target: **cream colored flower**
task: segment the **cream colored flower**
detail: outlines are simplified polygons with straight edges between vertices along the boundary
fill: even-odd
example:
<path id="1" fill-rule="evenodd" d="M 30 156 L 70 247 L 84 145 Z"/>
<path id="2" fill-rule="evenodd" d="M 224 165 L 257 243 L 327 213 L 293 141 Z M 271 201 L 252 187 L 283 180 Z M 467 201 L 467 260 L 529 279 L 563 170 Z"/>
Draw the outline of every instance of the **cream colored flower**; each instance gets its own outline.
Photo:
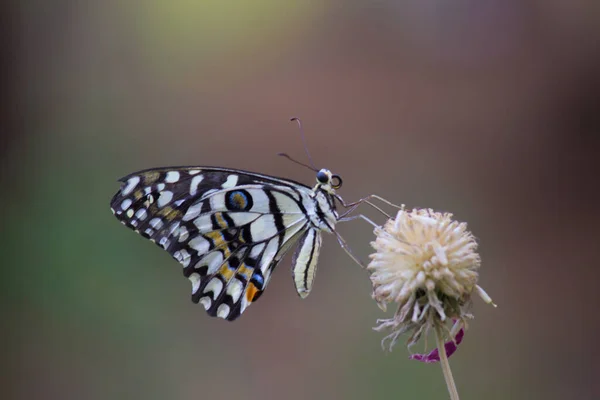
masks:
<path id="1" fill-rule="evenodd" d="M 471 303 L 471 293 L 476 292 L 487 303 L 493 304 L 491 298 L 477 285 L 479 269 L 481 262 L 474 236 L 468 231 L 466 223 L 462 223 L 452 220 L 452 214 L 436 212 L 430 209 L 414 209 L 410 211 L 401 208 L 395 219 L 390 219 L 383 227 L 375 228 L 376 240 L 371 244 L 377 252 L 371 255 L 371 261 L 368 266 L 373 287 L 373 297 L 384 311 L 388 303 L 398 303 L 398 308 L 393 318 L 378 320 L 377 331 L 390 329 L 392 333 L 383 340 L 390 339 L 390 351 L 402 333 L 413 332 L 408 342 L 409 347 L 417 342 L 422 335 L 428 333 L 430 329 L 443 325 L 448 339 L 452 340 L 462 327 L 466 327 L 466 320 L 472 317 L 469 311 Z"/>

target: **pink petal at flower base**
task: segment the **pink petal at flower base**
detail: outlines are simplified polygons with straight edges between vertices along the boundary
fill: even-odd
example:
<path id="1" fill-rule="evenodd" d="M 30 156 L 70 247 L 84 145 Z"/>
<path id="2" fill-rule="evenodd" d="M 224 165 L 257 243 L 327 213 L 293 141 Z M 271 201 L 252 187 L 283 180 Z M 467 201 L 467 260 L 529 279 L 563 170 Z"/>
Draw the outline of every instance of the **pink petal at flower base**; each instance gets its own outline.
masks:
<path id="1" fill-rule="evenodd" d="M 437 348 L 426 354 L 412 354 L 408 359 L 420 361 L 426 363 L 435 363 L 440 361 L 439 351 Z M 444 346 L 448 358 L 457 350 L 457 346 L 461 343 L 464 336 L 464 329 L 461 328 L 455 337 L 454 341 L 448 341 Z"/>

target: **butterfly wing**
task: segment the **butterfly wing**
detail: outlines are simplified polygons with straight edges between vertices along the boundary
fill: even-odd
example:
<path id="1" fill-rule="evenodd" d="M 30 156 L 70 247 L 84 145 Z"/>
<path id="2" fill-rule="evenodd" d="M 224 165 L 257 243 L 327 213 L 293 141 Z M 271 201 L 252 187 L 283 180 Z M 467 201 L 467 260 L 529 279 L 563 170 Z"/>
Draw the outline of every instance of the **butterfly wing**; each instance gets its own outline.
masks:
<path id="1" fill-rule="evenodd" d="M 122 185 L 111 201 L 111 209 L 122 223 L 159 245 L 184 266 L 183 273 L 192 282 L 192 301 L 202 304 L 210 315 L 230 320 L 236 319 L 250 304 L 258 299 L 267 286 L 273 270 L 289 249 L 308 229 L 309 223 L 302 201 L 307 198 L 311 189 L 297 182 L 236 170 L 208 167 L 181 167 L 146 170 L 121 178 Z"/>

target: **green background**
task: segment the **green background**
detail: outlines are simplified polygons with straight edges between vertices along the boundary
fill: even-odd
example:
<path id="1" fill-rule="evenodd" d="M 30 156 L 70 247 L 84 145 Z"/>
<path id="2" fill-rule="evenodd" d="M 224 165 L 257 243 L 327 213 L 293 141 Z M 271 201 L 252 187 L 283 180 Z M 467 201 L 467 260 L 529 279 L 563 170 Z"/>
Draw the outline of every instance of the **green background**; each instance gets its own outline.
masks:
<path id="1" fill-rule="evenodd" d="M 108 208 L 119 177 L 140 169 L 172 165 L 215 165 L 288 177 L 312 185 L 314 174 L 275 155 L 282 151 L 305 160 L 299 134 L 289 117 L 301 116 L 314 160 L 345 178 L 341 194 L 348 202 L 375 192 L 396 203 L 453 212 L 477 236 L 483 261 L 480 282 L 498 305 L 497 310 L 475 299 L 475 318 L 451 364 L 462 399 L 592 399 L 600 397 L 596 337 L 598 330 L 598 133 L 600 16 L 594 1 L 561 2 L 409 1 L 158 1 L 25 1 L 10 3 L 11 53 L 4 108 L 9 120 L 2 144 L 2 263 L 3 399 L 447 399 L 441 367 L 410 361 L 402 343 L 390 354 L 380 350 L 381 335 L 371 329 L 383 314 L 370 297 L 369 275 L 352 263 L 330 235 L 325 238 L 314 288 L 307 300 L 299 300 L 290 277 L 288 256 L 281 264 L 262 298 L 234 323 L 211 318 L 189 300 L 190 285 L 171 256 L 119 224 Z M 373 238 L 371 227 L 359 221 L 338 226 L 357 253 L 366 261 Z M 365 208 L 365 213 L 382 224 L 385 220 Z"/>

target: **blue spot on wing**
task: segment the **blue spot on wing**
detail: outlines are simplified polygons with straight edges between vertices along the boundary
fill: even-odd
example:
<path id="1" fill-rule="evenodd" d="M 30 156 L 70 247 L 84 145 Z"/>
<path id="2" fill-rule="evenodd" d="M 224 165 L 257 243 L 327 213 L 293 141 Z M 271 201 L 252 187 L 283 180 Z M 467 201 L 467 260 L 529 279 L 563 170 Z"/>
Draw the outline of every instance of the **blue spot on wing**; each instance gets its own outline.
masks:
<path id="1" fill-rule="evenodd" d="M 228 210 L 237 211 L 245 211 L 249 210 L 252 206 L 252 200 L 250 195 L 247 191 L 243 190 L 235 190 L 228 193 L 226 199 L 226 206 Z"/>
<path id="2" fill-rule="evenodd" d="M 255 272 L 252 276 L 251 280 L 255 282 L 256 282 L 256 286 L 259 288 L 262 288 L 264 284 L 264 279 L 262 275 Z"/>

